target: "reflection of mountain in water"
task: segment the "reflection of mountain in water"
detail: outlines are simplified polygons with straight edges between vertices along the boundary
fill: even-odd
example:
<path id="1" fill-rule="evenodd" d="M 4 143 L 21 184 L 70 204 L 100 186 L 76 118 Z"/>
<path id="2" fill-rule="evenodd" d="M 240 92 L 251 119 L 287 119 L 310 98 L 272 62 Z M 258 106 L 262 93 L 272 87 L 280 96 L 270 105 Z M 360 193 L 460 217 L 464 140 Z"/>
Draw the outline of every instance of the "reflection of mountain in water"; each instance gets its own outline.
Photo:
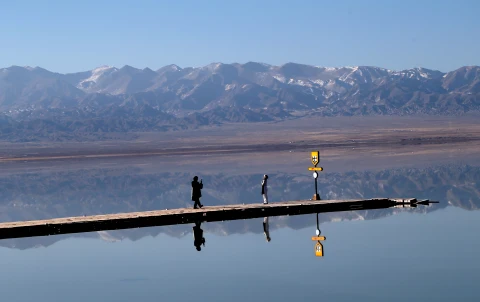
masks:
<path id="1" fill-rule="evenodd" d="M 2 222 L 9 221 L 43 219 L 58 217 L 151 210 L 192 206 L 189 183 L 192 175 L 181 173 L 166 173 L 144 174 L 139 168 L 108 170 L 101 169 L 48 173 L 29 173 L 4 176 L 0 177 L 0 218 Z M 480 204 L 480 188 L 478 182 L 480 178 L 480 167 L 450 165 L 422 169 L 399 169 L 374 172 L 323 173 L 319 179 L 319 187 L 322 198 L 329 199 L 386 197 L 414 197 L 441 201 L 442 203 L 434 207 L 418 207 L 410 212 L 427 212 L 450 204 L 468 210 L 477 210 Z M 260 185 L 262 174 L 233 176 L 224 174 L 204 175 L 199 174 L 205 185 L 202 202 L 207 205 L 212 205 L 261 202 Z M 309 199 L 313 192 L 313 179 L 310 175 L 284 174 L 270 174 L 269 193 L 271 201 Z M 171 227 L 153 228 L 73 235 L 66 236 L 100 237 L 106 240 L 137 239 L 149 235 L 156 236 L 160 232 L 175 236 L 181 236 L 185 232 L 190 232 L 190 226 L 173 226 Z M 262 233 L 261 222 L 244 220 L 225 223 L 208 223 L 203 227 L 205 231 L 223 234 L 252 232 Z M 374 219 L 391 215 L 404 210 L 400 209 L 330 213 L 321 215 L 322 221 L 330 221 L 360 219 Z M 0 242 L 0 245 L 22 248 L 51 244 L 66 237 L 55 236 L 47 238 L 8 240 Z M 302 228 L 314 224 L 314 220 L 307 220 L 302 217 L 280 217 L 271 221 L 270 230 L 281 227 Z"/>

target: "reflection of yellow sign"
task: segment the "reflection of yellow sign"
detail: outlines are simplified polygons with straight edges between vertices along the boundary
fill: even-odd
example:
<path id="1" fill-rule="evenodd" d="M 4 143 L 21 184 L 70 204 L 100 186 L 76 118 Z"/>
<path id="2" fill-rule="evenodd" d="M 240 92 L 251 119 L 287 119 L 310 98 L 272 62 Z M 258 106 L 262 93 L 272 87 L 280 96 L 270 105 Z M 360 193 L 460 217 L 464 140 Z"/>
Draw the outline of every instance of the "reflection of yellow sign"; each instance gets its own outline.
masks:
<path id="1" fill-rule="evenodd" d="M 320 159 L 319 155 L 319 151 L 312 151 L 311 154 L 311 160 L 313 165 L 315 166 L 319 163 Z"/>
<path id="2" fill-rule="evenodd" d="M 308 170 L 313 171 L 323 171 L 323 167 L 309 167 Z"/>
<path id="3" fill-rule="evenodd" d="M 315 246 L 315 256 L 319 257 L 323 257 L 323 245 L 318 241 L 316 245 Z"/>
<path id="4" fill-rule="evenodd" d="M 322 236 L 318 236 L 320 237 L 312 237 L 312 240 L 315 241 L 321 241 L 326 240 L 326 237 Z"/>

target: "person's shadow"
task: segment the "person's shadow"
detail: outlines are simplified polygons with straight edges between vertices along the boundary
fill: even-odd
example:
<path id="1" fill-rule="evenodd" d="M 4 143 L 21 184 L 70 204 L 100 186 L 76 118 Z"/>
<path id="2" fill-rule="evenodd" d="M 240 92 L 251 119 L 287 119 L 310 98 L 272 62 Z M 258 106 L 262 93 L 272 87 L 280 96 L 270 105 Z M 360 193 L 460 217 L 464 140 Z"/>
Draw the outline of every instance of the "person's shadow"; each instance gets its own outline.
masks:
<path id="1" fill-rule="evenodd" d="M 205 246 L 205 239 L 203 236 L 203 231 L 201 228 L 201 222 L 195 222 L 195 226 L 193 226 L 194 245 L 196 247 L 197 251 L 201 251 L 201 245 Z"/>

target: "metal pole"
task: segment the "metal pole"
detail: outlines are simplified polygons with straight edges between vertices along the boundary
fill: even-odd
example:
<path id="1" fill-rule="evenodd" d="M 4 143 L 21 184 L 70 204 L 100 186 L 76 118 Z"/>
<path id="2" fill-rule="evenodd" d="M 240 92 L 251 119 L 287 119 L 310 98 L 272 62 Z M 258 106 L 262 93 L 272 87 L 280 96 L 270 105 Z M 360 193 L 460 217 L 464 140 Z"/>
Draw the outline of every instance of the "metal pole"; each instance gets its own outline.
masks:
<path id="1" fill-rule="evenodd" d="M 318 193 L 318 188 L 317 181 L 318 173 L 315 172 L 314 174 L 315 182 L 315 193 L 313 197 L 313 200 L 319 200 L 321 199 L 319 194 Z"/>

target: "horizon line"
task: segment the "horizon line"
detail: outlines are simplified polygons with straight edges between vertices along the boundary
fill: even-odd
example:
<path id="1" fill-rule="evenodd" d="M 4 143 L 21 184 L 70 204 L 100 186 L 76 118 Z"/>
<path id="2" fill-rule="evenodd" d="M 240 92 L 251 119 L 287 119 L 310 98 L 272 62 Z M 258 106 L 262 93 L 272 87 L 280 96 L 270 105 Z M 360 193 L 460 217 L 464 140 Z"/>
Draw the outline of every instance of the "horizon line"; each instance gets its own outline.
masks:
<path id="1" fill-rule="evenodd" d="M 6 67 L 1 67 L 0 70 L 2 70 L 14 67 L 18 67 L 26 69 L 42 69 L 53 73 L 64 74 L 64 75 L 69 74 L 79 73 L 92 71 L 104 67 L 120 69 L 127 67 L 130 67 L 138 70 L 142 70 L 149 69 L 153 71 L 157 71 L 163 68 L 171 66 L 176 66 L 181 70 L 189 68 L 195 69 L 208 67 L 208 66 L 217 64 L 228 65 L 245 65 L 249 63 L 255 63 L 271 67 L 275 67 L 280 68 L 288 64 L 302 65 L 311 67 L 329 69 L 354 68 L 364 67 L 371 68 L 381 69 L 393 72 L 398 72 L 410 70 L 415 69 L 423 69 L 440 72 L 445 74 L 451 72 L 455 71 L 462 68 L 475 67 L 480 67 L 480 66 L 476 65 L 467 65 L 461 66 L 457 68 L 446 72 L 436 69 L 432 69 L 419 66 L 403 69 L 391 69 L 373 65 L 360 65 L 326 66 L 314 65 L 302 63 L 293 62 L 289 62 L 279 65 L 275 65 L 267 63 L 254 61 L 248 61 L 244 63 L 234 62 L 230 63 L 216 62 L 212 62 L 208 64 L 204 65 L 196 66 L 190 66 L 182 67 L 174 63 L 165 65 L 155 70 L 149 67 L 139 68 L 126 64 L 119 68 L 115 66 L 106 64 L 101 65 L 94 68 L 81 71 L 69 72 L 62 73 L 54 71 L 38 66 L 33 67 L 28 65 L 23 66 L 19 65 L 13 65 Z"/>

